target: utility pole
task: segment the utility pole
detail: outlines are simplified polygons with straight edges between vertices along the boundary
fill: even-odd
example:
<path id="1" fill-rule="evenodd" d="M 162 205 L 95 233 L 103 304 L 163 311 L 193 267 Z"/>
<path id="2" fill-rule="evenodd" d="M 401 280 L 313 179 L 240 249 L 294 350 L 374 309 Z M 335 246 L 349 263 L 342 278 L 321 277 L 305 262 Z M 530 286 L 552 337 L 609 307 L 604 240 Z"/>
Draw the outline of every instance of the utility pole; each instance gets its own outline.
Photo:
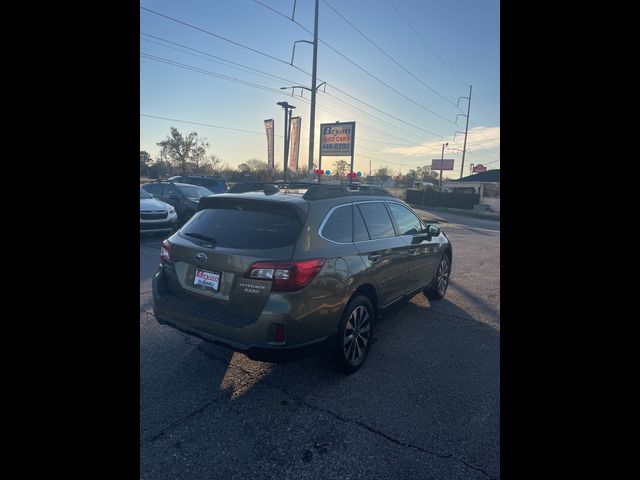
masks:
<path id="1" fill-rule="evenodd" d="M 290 105 L 285 101 L 277 102 L 277 104 L 283 107 L 285 116 L 284 121 L 284 157 L 283 180 L 285 181 L 287 180 L 288 172 L 288 164 L 289 142 L 290 134 L 291 114 L 291 110 L 297 107 Z"/>
<path id="2" fill-rule="evenodd" d="M 308 171 L 313 169 L 314 146 L 315 124 L 316 89 L 317 89 L 316 83 L 317 81 L 316 75 L 317 71 L 317 58 L 318 36 L 318 24 L 319 0 L 315 0 L 314 38 L 313 43 L 313 59 L 312 74 L 311 97 L 309 146 Z"/>
<path id="3" fill-rule="evenodd" d="M 464 142 L 462 156 L 462 163 L 461 167 L 460 178 L 462 178 L 463 174 L 464 163 L 466 150 L 467 137 L 468 133 L 469 117 L 471 101 L 472 87 L 472 85 L 470 85 L 470 91 L 468 99 L 468 108 L 466 116 L 466 124 Z"/>
<path id="4" fill-rule="evenodd" d="M 444 156 L 444 150 L 447 145 L 448 147 L 448 142 L 442 145 L 442 147 L 441 162 L 442 160 L 441 166 L 442 167 Z M 439 185 L 441 191 L 443 190 L 442 183 L 442 179 L 443 171 L 441 167 L 440 172 Z"/>
<path id="5" fill-rule="evenodd" d="M 314 33 L 313 43 L 307 40 L 298 40 L 294 42 L 292 54 L 291 65 L 293 65 L 295 53 L 295 48 L 297 43 L 308 43 L 313 45 L 312 80 L 311 88 L 303 86 L 297 85 L 290 87 L 281 87 L 282 90 L 292 88 L 292 97 L 296 87 L 311 91 L 310 123 L 309 138 L 308 171 L 311 172 L 314 167 L 314 163 L 315 119 L 316 95 L 318 88 L 324 84 L 326 90 L 326 81 L 317 86 L 317 59 L 318 37 L 319 0 L 315 0 Z M 294 21 L 296 5 L 296 0 L 294 0 L 293 10 L 291 20 Z"/>

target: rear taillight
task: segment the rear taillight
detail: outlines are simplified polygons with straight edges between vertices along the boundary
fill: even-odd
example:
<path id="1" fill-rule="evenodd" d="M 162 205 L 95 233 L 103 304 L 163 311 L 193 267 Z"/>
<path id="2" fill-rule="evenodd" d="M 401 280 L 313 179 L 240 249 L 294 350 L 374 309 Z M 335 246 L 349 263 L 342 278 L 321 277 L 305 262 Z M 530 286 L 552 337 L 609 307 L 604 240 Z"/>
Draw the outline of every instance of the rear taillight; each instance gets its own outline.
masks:
<path id="1" fill-rule="evenodd" d="M 285 334 L 284 325 L 282 324 L 276 324 L 276 330 L 274 338 L 275 343 L 284 343 L 285 339 Z"/>
<path id="2" fill-rule="evenodd" d="M 252 264 L 246 272 L 245 277 L 273 281 L 272 291 L 294 291 L 302 288 L 309 284 L 322 268 L 325 262 L 324 258 L 315 259 L 300 261 L 265 262 L 256 262 Z"/>
<path id="3" fill-rule="evenodd" d="M 171 247 L 170 243 L 166 240 L 165 239 L 162 243 L 160 255 L 160 264 L 162 265 L 167 261 L 171 261 L 172 248 Z"/>

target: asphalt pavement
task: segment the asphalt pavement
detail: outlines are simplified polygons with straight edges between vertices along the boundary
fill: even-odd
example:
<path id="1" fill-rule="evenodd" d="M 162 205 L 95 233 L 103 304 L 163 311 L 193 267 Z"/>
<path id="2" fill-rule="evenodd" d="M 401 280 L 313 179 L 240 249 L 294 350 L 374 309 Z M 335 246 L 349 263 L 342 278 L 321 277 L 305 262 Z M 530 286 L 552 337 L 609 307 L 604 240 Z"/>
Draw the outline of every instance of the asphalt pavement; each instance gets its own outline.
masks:
<path id="1" fill-rule="evenodd" d="M 420 211 L 421 216 L 435 220 L 452 241 L 454 256 L 450 287 L 444 300 L 431 304 L 422 294 L 385 315 L 378 323 L 375 341 L 365 365 L 352 376 L 334 372 L 324 356 L 281 365 L 258 362 L 158 324 L 151 313 L 151 276 L 157 271 L 161 237 L 142 237 L 140 247 L 140 475 L 141 479 L 372 479 L 483 479 L 500 477 L 500 241 L 499 222 L 490 220 L 492 228 L 476 222 L 484 219 L 455 218 L 448 214 Z"/>

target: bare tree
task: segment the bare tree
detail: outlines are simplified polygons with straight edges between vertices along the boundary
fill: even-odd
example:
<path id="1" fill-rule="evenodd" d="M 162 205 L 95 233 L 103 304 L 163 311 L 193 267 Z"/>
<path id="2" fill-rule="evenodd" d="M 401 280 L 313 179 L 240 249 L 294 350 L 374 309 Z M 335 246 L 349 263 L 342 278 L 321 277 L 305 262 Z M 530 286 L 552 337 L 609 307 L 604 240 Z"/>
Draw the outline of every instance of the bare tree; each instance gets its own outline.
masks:
<path id="1" fill-rule="evenodd" d="M 350 167 L 350 163 L 345 160 L 336 160 L 333 164 L 333 169 L 335 173 L 337 179 L 342 183 L 344 183 L 346 174 L 349 172 Z"/>
<path id="2" fill-rule="evenodd" d="M 389 169 L 387 167 L 383 167 L 374 172 L 374 176 L 375 176 L 381 180 L 382 184 L 383 184 L 388 180 L 390 179 L 393 174 L 393 172 Z"/>
<path id="3" fill-rule="evenodd" d="M 170 127 L 170 134 L 162 141 L 157 143 L 162 149 L 168 157 L 172 164 L 179 168 L 182 175 L 186 175 L 188 163 L 197 167 L 206 154 L 206 150 L 210 145 L 203 139 L 199 138 L 197 132 L 191 132 L 185 137 L 174 127 Z"/>

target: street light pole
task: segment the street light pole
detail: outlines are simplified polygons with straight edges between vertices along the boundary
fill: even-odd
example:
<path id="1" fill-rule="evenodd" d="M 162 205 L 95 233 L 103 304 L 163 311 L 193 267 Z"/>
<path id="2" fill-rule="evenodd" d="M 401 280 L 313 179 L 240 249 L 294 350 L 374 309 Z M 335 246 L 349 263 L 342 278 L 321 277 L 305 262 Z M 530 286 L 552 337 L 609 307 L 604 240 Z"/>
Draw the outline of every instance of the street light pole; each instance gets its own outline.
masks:
<path id="1" fill-rule="evenodd" d="M 291 114 L 291 110 L 297 107 L 290 105 L 285 101 L 280 102 L 276 103 L 284 108 L 284 155 L 283 176 L 283 180 L 287 181 L 289 144 L 290 132 Z"/>

